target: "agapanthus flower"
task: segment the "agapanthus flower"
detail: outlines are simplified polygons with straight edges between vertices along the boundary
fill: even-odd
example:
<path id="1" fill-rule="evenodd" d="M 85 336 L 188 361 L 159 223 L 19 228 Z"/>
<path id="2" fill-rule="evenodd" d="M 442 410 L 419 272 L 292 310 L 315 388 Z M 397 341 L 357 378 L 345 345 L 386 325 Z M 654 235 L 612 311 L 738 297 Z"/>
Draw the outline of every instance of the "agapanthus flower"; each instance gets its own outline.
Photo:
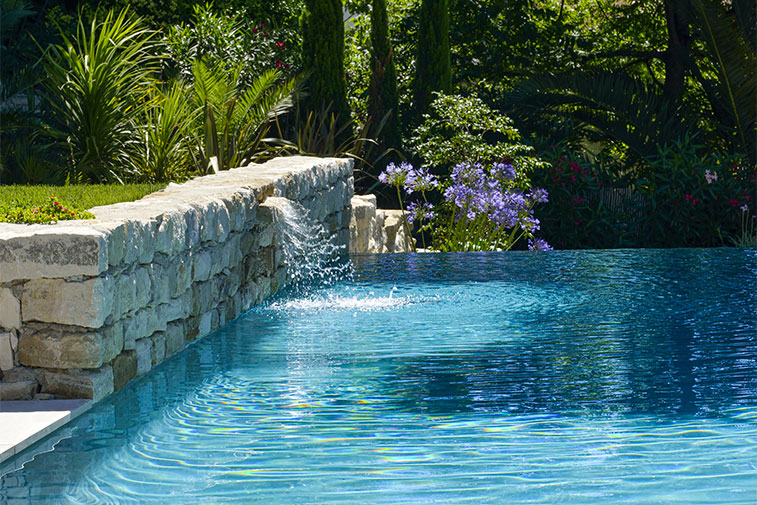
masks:
<path id="1" fill-rule="evenodd" d="M 437 188 L 439 184 L 438 181 L 434 175 L 430 173 L 428 167 L 421 167 L 417 169 L 412 168 L 412 165 L 406 164 L 410 166 L 404 185 L 405 190 L 408 195 L 413 193 L 414 191 L 421 192 L 430 191 Z"/>
<path id="2" fill-rule="evenodd" d="M 393 162 L 387 165 L 385 170 L 380 173 L 378 177 L 379 181 L 385 184 L 396 186 L 401 186 L 405 184 L 409 172 L 413 170 L 412 164 L 403 161 L 398 168 Z"/>
<path id="3" fill-rule="evenodd" d="M 432 219 L 435 215 L 432 204 L 424 202 L 420 203 L 416 202 L 412 202 L 407 205 L 406 214 L 407 221 L 411 224 L 417 221 L 422 221 Z"/>
<path id="4" fill-rule="evenodd" d="M 536 203 L 548 203 L 548 192 L 543 188 L 534 188 L 527 197 Z"/>
<path id="5" fill-rule="evenodd" d="M 528 249 L 531 251 L 552 251 L 553 249 L 545 240 L 541 238 L 537 238 L 533 239 L 529 238 L 528 243 Z"/>

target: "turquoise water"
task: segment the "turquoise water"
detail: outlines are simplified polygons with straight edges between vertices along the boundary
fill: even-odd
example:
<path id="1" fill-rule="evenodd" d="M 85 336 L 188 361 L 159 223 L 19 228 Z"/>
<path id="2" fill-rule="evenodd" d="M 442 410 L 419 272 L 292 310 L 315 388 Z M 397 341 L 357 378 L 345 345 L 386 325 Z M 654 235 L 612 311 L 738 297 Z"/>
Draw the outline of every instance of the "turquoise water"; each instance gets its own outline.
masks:
<path id="1" fill-rule="evenodd" d="M 257 503 L 274 504 L 623 503 L 747 504 L 757 502 L 757 250 L 693 250 L 368 256 L 355 258 L 355 279 L 325 287 L 313 295 L 287 293 L 254 310 L 160 366 L 41 443 L 50 450 L 32 458 L 23 454 L 7 464 L 0 485 L 1 503 Z"/>

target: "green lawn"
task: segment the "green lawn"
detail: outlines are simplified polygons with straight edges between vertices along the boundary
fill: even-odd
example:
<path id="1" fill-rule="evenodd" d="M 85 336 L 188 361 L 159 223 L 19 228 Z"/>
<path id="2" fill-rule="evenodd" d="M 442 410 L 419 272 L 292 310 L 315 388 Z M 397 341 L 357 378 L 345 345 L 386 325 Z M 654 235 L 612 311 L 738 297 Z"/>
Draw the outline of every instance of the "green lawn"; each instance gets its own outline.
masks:
<path id="1" fill-rule="evenodd" d="M 91 214 L 80 212 L 94 207 L 121 202 L 137 200 L 150 193 L 163 189 L 167 184 L 139 184 L 113 185 L 83 185 L 49 186 L 20 185 L 0 186 L 0 222 L 33 223 L 48 223 L 63 219 L 75 219 L 92 218 Z M 55 202 L 50 198 L 55 196 Z M 55 205 L 56 200 L 59 205 Z"/>

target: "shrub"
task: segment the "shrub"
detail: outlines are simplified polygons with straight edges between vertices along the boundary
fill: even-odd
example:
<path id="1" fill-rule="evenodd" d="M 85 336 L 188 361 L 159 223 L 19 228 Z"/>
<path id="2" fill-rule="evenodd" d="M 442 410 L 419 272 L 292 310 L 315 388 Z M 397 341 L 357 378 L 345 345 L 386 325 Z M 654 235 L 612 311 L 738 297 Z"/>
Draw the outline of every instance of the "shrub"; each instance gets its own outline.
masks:
<path id="1" fill-rule="evenodd" d="M 275 70 L 268 70 L 255 79 L 249 87 L 243 88 L 240 83 L 240 67 L 224 72 L 217 68 L 212 68 L 199 61 L 193 65 L 194 82 L 192 89 L 192 98 L 199 111 L 195 140 L 197 148 L 192 151 L 196 168 L 201 172 L 225 170 L 249 164 L 267 150 L 264 141 L 272 120 L 291 106 L 290 97 L 295 86 L 294 79 L 279 84 L 280 74 Z"/>
<path id="2" fill-rule="evenodd" d="M 637 243 L 638 225 L 637 215 L 639 210 L 633 202 L 635 197 L 629 186 L 615 187 L 619 182 L 604 167 L 602 160 L 578 155 L 572 150 L 560 144 L 539 152 L 539 157 L 550 165 L 536 168 L 531 175 L 532 183 L 546 189 L 550 196 L 550 205 L 540 210 L 542 232 L 554 246 L 561 249 L 630 247 Z"/>
<path id="3" fill-rule="evenodd" d="M 211 66 L 228 72 L 239 68 L 239 79 L 241 86 L 246 87 L 252 84 L 259 73 L 269 69 L 276 69 L 283 75 L 294 70 L 298 64 L 297 33 L 292 27 L 276 28 L 264 23 L 252 21 L 240 12 L 223 14 L 213 10 L 212 5 L 194 5 L 194 12 L 190 22 L 172 26 L 163 40 L 169 56 L 165 63 L 167 73 L 189 82 L 193 79 L 192 67 L 195 60 L 202 60 Z"/>
<path id="4" fill-rule="evenodd" d="M 129 166 L 130 149 L 135 139 L 136 121 L 149 104 L 146 95 L 153 85 L 158 60 L 153 54 L 155 33 L 146 29 L 140 19 L 124 10 L 117 14 L 110 10 L 100 21 L 96 18 L 87 26 L 80 15 L 75 38 L 71 38 L 61 29 L 62 43 L 50 46 L 46 51 L 43 58 L 47 79 L 43 81 L 47 89 L 45 99 L 52 112 L 51 131 L 63 156 L 68 180 L 73 181 L 109 182 L 122 181 L 134 174 L 127 174 L 124 168 Z"/>
<path id="5" fill-rule="evenodd" d="M 744 212 L 755 214 L 755 188 L 757 184 L 757 168 L 751 167 L 736 156 L 717 153 L 694 143 L 692 138 L 687 137 L 662 147 L 656 156 L 648 157 L 646 175 L 637 182 L 637 189 L 644 197 L 641 212 L 641 244 L 645 246 L 715 246 L 729 244 L 740 236 L 742 228 L 741 220 Z"/>

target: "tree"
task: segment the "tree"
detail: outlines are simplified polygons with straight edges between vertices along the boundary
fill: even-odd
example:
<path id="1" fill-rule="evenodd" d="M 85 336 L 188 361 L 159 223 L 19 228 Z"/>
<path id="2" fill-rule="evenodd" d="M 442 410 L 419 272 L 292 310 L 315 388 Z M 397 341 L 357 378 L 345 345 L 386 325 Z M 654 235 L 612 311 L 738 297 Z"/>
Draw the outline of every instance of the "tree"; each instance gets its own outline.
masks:
<path id="1" fill-rule="evenodd" d="M 373 0 L 371 15 L 371 79 L 369 89 L 368 113 L 373 123 L 373 134 L 379 136 L 383 147 L 402 149 L 398 109 L 397 77 L 392 49 L 389 37 L 387 12 L 385 0 Z M 379 127 L 386 116 L 386 121 L 382 128 Z"/>
<path id="2" fill-rule="evenodd" d="M 449 28 L 449 0 L 422 0 L 417 43 L 416 75 L 414 89 L 414 104 L 416 113 L 419 118 L 426 112 L 433 99 L 432 92 L 437 91 L 449 93 L 451 89 L 451 78 Z"/>
<path id="3" fill-rule="evenodd" d="M 328 107 L 341 124 L 346 124 L 350 118 L 350 110 L 347 102 L 343 60 L 344 56 L 344 26 L 342 4 L 341 0 L 306 0 L 306 7 L 302 12 L 301 23 L 303 40 L 302 45 L 302 58 L 304 71 L 308 77 L 306 87 L 309 93 L 305 109 L 312 110 L 324 110 Z"/>

